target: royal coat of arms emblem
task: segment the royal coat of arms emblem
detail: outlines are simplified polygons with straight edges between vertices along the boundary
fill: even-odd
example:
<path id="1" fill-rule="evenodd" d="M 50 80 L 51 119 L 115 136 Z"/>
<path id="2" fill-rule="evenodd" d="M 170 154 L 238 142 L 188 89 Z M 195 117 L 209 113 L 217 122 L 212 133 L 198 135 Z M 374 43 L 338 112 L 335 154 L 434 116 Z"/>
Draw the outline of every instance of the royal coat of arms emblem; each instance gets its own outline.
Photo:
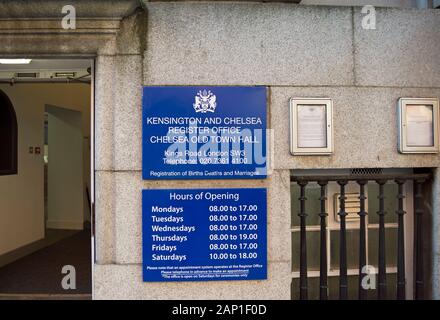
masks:
<path id="1" fill-rule="evenodd" d="M 195 102 L 193 105 L 194 108 L 197 113 L 199 112 L 201 113 L 214 112 L 217 106 L 216 97 L 211 91 L 204 90 L 200 90 L 195 97 Z"/>

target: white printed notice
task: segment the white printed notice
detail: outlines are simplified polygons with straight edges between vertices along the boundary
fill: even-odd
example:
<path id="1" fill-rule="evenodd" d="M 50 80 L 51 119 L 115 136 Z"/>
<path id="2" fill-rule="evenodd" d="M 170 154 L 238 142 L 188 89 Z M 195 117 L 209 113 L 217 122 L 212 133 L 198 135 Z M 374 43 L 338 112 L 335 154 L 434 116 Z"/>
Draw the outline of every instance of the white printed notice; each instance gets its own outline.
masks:
<path id="1" fill-rule="evenodd" d="M 326 105 L 298 105 L 297 109 L 298 129 L 298 147 L 305 148 L 323 148 L 327 147 L 326 112 Z"/>
<path id="2" fill-rule="evenodd" d="M 407 140 L 407 145 L 410 146 L 417 147 L 432 146 L 434 145 L 433 128 L 433 105 L 407 105 L 406 110 Z"/>

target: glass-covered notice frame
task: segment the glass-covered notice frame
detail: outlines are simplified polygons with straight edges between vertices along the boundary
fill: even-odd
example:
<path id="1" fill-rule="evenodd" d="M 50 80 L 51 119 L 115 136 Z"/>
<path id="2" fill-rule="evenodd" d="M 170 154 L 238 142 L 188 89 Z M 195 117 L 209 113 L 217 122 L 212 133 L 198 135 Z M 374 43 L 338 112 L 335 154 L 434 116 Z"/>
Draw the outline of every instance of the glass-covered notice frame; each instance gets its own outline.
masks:
<path id="1" fill-rule="evenodd" d="M 439 153 L 439 100 L 436 98 L 400 98 L 397 105 L 398 121 L 398 149 L 400 153 Z"/>
<path id="2" fill-rule="evenodd" d="M 332 100 L 327 98 L 290 98 L 290 151 L 292 155 L 330 155 L 333 151 L 333 139 L 332 116 Z"/>

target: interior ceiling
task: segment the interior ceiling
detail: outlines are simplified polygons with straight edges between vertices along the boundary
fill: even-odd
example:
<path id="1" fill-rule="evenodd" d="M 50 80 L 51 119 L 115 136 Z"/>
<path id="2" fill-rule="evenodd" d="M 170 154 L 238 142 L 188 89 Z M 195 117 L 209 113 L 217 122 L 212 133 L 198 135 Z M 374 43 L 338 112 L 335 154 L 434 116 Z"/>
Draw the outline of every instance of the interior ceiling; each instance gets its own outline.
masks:
<path id="1" fill-rule="evenodd" d="M 68 71 L 73 70 L 77 71 L 81 70 L 86 71 L 91 65 L 91 60 L 77 59 L 34 59 L 28 64 L 17 64 L 19 65 L 0 64 L 0 72 L 22 72 L 61 71 Z"/>

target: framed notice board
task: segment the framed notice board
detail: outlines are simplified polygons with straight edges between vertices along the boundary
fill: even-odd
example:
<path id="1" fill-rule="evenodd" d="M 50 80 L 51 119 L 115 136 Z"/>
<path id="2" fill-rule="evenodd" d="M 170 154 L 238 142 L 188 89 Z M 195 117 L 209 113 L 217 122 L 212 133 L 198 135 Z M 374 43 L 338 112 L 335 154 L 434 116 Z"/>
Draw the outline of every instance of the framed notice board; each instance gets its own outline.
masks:
<path id="1" fill-rule="evenodd" d="M 143 190 L 142 196 L 143 214 L 143 280 L 147 282 L 154 281 L 199 281 L 222 280 L 258 280 L 267 278 L 267 191 L 263 188 L 251 188 L 237 189 L 167 189 Z"/>
<path id="2" fill-rule="evenodd" d="M 143 87 L 143 179 L 257 179 L 266 178 L 267 173 L 266 114 L 266 87 L 214 87 L 210 86 L 182 87 L 168 86 L 164 87 Z"/>

